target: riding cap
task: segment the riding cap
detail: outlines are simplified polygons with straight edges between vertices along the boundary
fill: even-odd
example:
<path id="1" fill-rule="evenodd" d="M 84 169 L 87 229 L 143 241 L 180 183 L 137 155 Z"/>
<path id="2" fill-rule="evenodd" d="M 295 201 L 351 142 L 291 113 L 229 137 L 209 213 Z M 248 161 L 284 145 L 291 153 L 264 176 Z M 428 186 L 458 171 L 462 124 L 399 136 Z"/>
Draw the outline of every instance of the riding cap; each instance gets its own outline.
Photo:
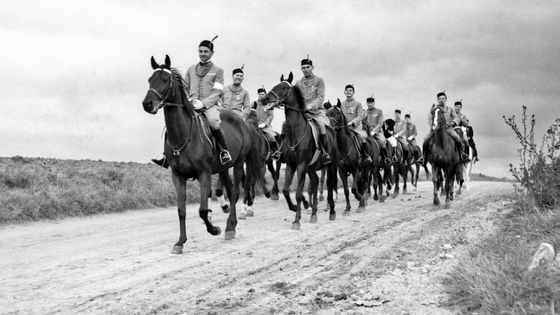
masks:
<path id="1" fill-rule="evenodd" d="M 445 92 L 443 91 L 438 93 L 437 94 L 437 98 L 438 98 L 443 95 L 444 96 L 447 98 L 447 96 Z"/>
<path id="2" fill-rule="evenodd" d="M 352 88 L 352 89 L 355 93 L 355 89 L 353 85 L 351 84 L 347 84 L 349 85 L 346 85 L 344 90 L 349 89 L 347 88 Z"/>
<path id="3" fill-rule="evenodd" d="M 373 97 L 368 97 L 366 100 L 366 102 L 375 102 L 375 98 Z"/>
<path id="4" fill-rule="evenodd" d="M 397 113 L 401 114 L 401 110 L 400 109 L 396 109 L 395 112 L 396 113 Z"/>
<path id="5" fill-rule="evenodd" d="M 204 41 L 200 42 L 199 47 L 205 47 L 209 48 L 212 52 L 214 51 L 214 47 L 213 42 L 218 36 L 217 34 L 212 40 L 202 40 Z"/>
<path id="6" fill-rule="evenodd" d="M 265 93 L 266 93 L 266 90 L 263 86 L 261 89 L 260 87 L 257 91 L 257 93 L 262 93 L 260 92 Z"/>
<path id="7" fill-rule="evenodd" d="M 410 118 L 411 117 L 410 114 L 405 114 L 405 118 Z"/>
<path id="8" fill-rule="evenodd" d="M 237 68 L 232 71 L 232 75 L 235 75 L 236 73 L 240 73 L 244 74 L 243 70 L 244 66 L 243 64 L 240 68 Z"/>
<path id="9" fill-rule="evenodd" d="M 301 60 L 301 66 L 306 65 L 308 65 L 313 66 L 312 60 L 309 59 L 309 55 L 307 55 L 307 58 Z"/>
<path id="10" fill-rule="evenodd" d="M 462 107 L 462 102 L 460 101 L 456 101 L 454 105 L 461 105 Z"/>

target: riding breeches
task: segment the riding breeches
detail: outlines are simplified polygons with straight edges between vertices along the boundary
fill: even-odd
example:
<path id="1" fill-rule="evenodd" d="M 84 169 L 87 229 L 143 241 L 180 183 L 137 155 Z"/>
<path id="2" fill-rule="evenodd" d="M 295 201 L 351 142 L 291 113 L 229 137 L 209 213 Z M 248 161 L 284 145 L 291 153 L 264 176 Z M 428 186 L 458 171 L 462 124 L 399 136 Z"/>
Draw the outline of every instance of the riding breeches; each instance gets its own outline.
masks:
<path id="1" fill-rule="evenodd" d="M 208 125 L 209 125 L 211 129 L 219 129 L 220 127 L 221 120 L 220 119 L 220 111 L 218 110 L 218 106 L 212 106 L 205 111 L 205 115 L 206 115 L 208 121 Z"/>

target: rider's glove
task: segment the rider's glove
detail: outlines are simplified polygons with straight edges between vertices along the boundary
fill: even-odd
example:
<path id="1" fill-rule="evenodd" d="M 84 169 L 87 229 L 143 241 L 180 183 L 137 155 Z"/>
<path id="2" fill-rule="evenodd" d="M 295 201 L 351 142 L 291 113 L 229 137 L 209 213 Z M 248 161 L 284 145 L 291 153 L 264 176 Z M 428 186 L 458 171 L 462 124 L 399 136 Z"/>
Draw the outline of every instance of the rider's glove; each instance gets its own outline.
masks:
<path id="1" fill-rule="evenodd" d="M 204 104 L 199 100 L 197 99 L 193 101 L 193 106 L 195 110 L 199 110 L 203 108 L 204 106 Z"/>
<path id="2" fill-rule="evenodd" d="M 266 127 L 266 124 L 264 123 L 260 123 L 258 126 L 258 128 L 262 129 Z"/>

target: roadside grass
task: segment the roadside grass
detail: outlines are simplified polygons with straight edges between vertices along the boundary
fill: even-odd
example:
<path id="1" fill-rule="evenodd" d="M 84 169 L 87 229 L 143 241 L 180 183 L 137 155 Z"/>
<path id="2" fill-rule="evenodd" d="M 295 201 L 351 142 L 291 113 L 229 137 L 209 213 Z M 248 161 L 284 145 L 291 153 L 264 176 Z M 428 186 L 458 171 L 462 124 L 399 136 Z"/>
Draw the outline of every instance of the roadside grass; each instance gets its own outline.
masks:
<path id="1" fill-rule="evenodd" d="M 126 162 L 109 162 L 85 160 L 65 160 L 18 157 L 0 158 L 0 223 L 59 218 L 70 216 L 86 215 L 105 212 L 115 212 L 133 209 L 156 207 L 164 207 L 176 204 L 175 193 L 169 171 L 154 165 Z M 188 202 L 198 201 L 198 185 L 188 184 Z"/>
<path id="2" fill-rule="evenodd" d="M 510 170 L 516 182 L 516 191 L 512 197 L 514 206 L 511 212 L 500 220 L 498 231 L 469 248 L 469 255 L 465 258 L 442 280 L 449 297 L 449 307 L 464 313 L 471 312 L 486 314 L 555 314 L 560 311 L 560 266 L 553 264 L 544 264 L 530 271 L 527 270 L 532 258 L 540 243 L 545 242 L 551 244 L 558 252 L 560 248 L 560 119 L 557 119 L 544 136 L 540 149 L 535 143 L 534 127 L 536 123 L 533 114 L 529 121 L 524 105 L 520 125 L 518 125 L 514 115 L 503 119 L 514 132 L 520 145 L 519 153 L 520 163 L 518 168 L 510 164 Z"/>
<path id="3" fill-rule="evenodd" d="M 550 267 L 543 266 L 529 272 L 527 268 L 535 251 L 541 242 L 547 242 L 560 249 L 560 211 L 535 212 L 523 201 L 517 199 L 514 209 L 504 217 L 496 233 L 488 237 L 478 244 L 471 245 L 468 256 L 463 259 L 450 274 L 443 279 L 445 289 L 449 296 L 449 306 L 458 310 L 462 313 L 475 312 L 481 314 L 552 314 L 560 311 L 560 270 Z"/>

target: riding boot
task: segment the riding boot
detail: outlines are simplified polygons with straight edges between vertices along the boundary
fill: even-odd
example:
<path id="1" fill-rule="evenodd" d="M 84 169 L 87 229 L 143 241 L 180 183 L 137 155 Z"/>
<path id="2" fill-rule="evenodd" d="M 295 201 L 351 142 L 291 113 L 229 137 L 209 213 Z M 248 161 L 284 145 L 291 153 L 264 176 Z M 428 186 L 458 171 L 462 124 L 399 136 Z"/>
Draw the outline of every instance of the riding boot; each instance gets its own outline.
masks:
<path id="1" fill-rule="evenodd" d="M 281 154 L 278 147 L 278 143 L 275 141 L 270 141 L 271 150 L 273 153 L 271 154 L 271 158 L 275 160 L 281 159 L 280 158 L 280 154 Z"/>
<path id="2" fill-rule="evenodd" d="M 167 169 L 169 166 L 165 155 L 163 155 L 163 157 L 159 159 L 151 159 L 152 162 Z M 165 133 L 164 140 L 164 151 L 165 149 L 165 144 L 167 141 L 167 133 Z"/>
<path id="3" fill-rule="evenodd" d="M 459 144 L 458 148 L 460 159 L 462 162 L 466 162 L 468 158 L 468 157 L 465 153 L 465 148 L 463 141 L 460 141 Z"/>
<path id="4" fill-rule="evenodd" d="M 394 161 L 394 163 L 398 162 L 397 153 L 396 155 L 397 151 L 397 147 L 393 147 L 392 153 L 392 157 L 391 159 L 393 163 Z"/>
<path id="5" fill-rule="evenodd" d="M 331 163 L 333 161 L 327 151 L 326 136 L 325 134 L 320 134 L 319 138 L 320 142 L 321 150 L 323 152 L 322 157 L 322 164 L 324 164 L 326 165 Z"/>
<path id="6" fill-rule="evenodd" d="M 221 148 L 220 155 L 220 163 L 224 165 L 232 160 L 230 153 L 229 153 L 225 137 L 221 128 L 216 128 L 218 129 L 212 129 L 212 134 Z"/>
<path id="7" fill-rule="evenodd" d="M 422 150 L 423 154 L 423 160 L 421 162 L 422 166 L 427 166 L 428 160 L 429 150 L 429 146 L 426 141 L 425 143 L 424 141 Z"/>
<path id="8" fill-rule="evenodd" d="M 373 161 L 371 157 L 366 153 L 366 142 L 364 142 L 361 147 L 362 153 L 362 159 L 364 163 L 372 163 Z"/>
<path id="9" fill-rule="evenodd" d="M 391 160 L 389 159 L 386 147 L 381 147 L 380 149 L 380 153 L 381 157 L 385 164 L 390 164 Z"/>

